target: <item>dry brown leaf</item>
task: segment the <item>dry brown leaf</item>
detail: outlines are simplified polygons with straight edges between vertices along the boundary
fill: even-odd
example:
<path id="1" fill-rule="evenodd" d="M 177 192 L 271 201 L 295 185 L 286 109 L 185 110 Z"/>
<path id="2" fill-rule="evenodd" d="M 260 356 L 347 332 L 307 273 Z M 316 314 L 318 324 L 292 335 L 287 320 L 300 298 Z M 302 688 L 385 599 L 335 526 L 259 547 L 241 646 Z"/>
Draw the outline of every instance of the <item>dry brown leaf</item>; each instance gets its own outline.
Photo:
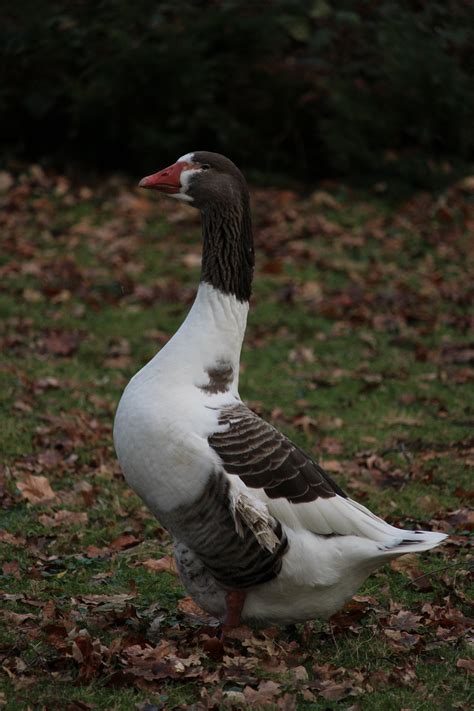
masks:
<path id="1" fill-rule="evenodd" d="M 142 562 L 142 565 L 147 568 L 147 569 L 157 573 L 164 572 L 170 573 L 174 575 L 178 575 L 176 564 L 173 556 L 165 556 L 160 559 L 147 559 Z"/>
<path id="2" fill-rule="evenodd" d="M 110 553 L 109 549 L 105 547 L 104 548 L 100 548 L 94 545 L 90 545 L 86 547 L 86 554 L 88 558 L 94 558 L 98 557 L 105 556 Z"/>
<path id="3" fill-rule="evenodd" d="M 428 514 L 433 514 L 441 508 L 441 505 L 437 497 L 430 495 L 425 495 L 417 498 L 416 501 L 417 507 L 422 511 Z"/>
<path id="4" fill-rule="evenodd" d="M 337 701 L 353 693 L 353 687 L 351 683 L 344 682 L 340 683 L 330 681 L 328 682 L 323 682 L 323 687 L 318 693 L 326 699 L 326 700 Z"/>
<path id="5" fill-rule="evenodd" d="M 313 349 L 309 347 L 305 346 L 300 346 L 290 351 L 288 358 L 289 362 L 299 364 L 306 364 L 315 362 L 315 357 Z"/>
<path id="6" fill-rule="evenodd" d="M 144 645 L 131 645 L 123 650 L 123 660 L 126 664 L 126 670 L 138 677 L 150 680 L 170 678 L 174 679 L 182 677 L 189 678 L 199 677 L 204 669 L 200 666 L 196 666 L 195 662 L 199 661 L 201 655 L 192 655 L 190 659 L 178 657 L 175 642 L 162 640 L 156 647 L 152 647 L 148 644 Z"/>
<path id="7" fill-rule="evenodd" d="M 80 599 L 88 604 L 93 605 L 98 605 L 106 603 L 116 603 L 121 604 L 127 601 L 132 599 L 136 596 L 135 593 L 117 593 L 112 595 L 104 594 L 100 594 L 82 595 Z"/>
<path id="8" fill-rule="evenodd" d="M 77 332 L 57 331 L 55 332 L 51 332 L 44 342 L 47 351 L 55 355 L 67 357 L 76 351 L 83 337 Z"/>
<path id="9" fill-rule="evenodd" d="M 123 369 L 127 368 L 131 365 L 132 361 L 131 357 L 127 355 L 116 355 L 118 356 L 111 357 L 104 359 L 103 363 L 106 368 L 116 369 Z"/>
<path id="10" fill-rule="evenodd" d="M 306 415 L 302 415 L 294 418 L 292 423 L 294 427 L 301 428 L 307 437 L 309 438 L 317 427 L 319 423 L 314 419 Z"/>
<path id="11" fill-rule="evenodd" d="M 284 263 L 283 259 L 279 258 L 273 258 L 275 259 L 268 260 L 263 263 L 260 268 L 260 271 L 266 274 L 281 274 L 284 269 Z"/>
<path id="12" fill-rule="evenodd" d="M 41 475 L 39 476 L 28 474 L 23 480 L 17 482 L 17 488 L 20 490 L 23 497 L 33 504 L 42 503 L 55 499 L 56 495 L 51 486 L 47 477 Z"/>
<path id="13" fill-rule="evenodd" d="M 4 562 L 2 567 L 4 575 L 12 575 L 15 579 L 19 580 L 21 576 L 20 569 L 18 561 L 13 561 L 9 562 Z"/>
<path id="14" fill-rule="evenodd" d="M 63 461 L 64 457 L 62 453 L 56 449 L 48 448 L 43 451 L 38 455 L 37 460 L 38 463 L 41 467 L 41 469 L 52 469 L 56 467 Z"/>
<path id="15" fill-rule="evenodd" d="M 470 509 L 466 508 L 461 508 L 452 512 L 446 517 L 449 522 L 453 527 L 457 529 L 468 530 L 474 530 L 474 511 Z"/>
<path id="16" fill-rule="evenodd" d="M 289 671 L 292 677 L 299 681 L 307 681 L 308 679 L 308 673 L 305 667 L 301 665 L 291 668 Z"/>
<path id="17" fill-rule="evenodd" d="M 42 611 L 42 616 L 43 622 L 48 622 L 56 618 L 56 608 L 55 604 L 53 600 L 48 600 L 45 604 Z"/>
<path id="18" fill-rule="evenodd" d="M 397 615 L 391 615 L 388 622 L 391 627 L 397 630 L 401 630 L 406 631 L 418 628 L 421 619 L 421 615 L 416 615 L 410 611 L 406 610 L 400 610 Z"/>
<path id="19" fill-rule="evenodd" d="M 401 572 L 407 574 L 419 561 L 418 555 L 414 554 L 407 554 L 390 562 L 390 566 L 394 571 Z"/>
<path id="20" fill-rule="evenodd" d="M 474 673 L 474 659 L 458 659 L 455 665 L 459 668 L 465 669 L 470 673 Z"/>
<path id="21" fill-rule="evenodd" d="M 263 706 L 272 704 L 275 702 L 275 698 L 279 693 L 281 688 L 280 684 L 270 680 L 265 681 L 261 681 L 257 689 L 254 689 L 249 686 L 244 687 L 244 696 L 247 703 L 253 706 Z"/>
<path id="22" fill-rule="evenodd" d="M 328 415 L 320 415 L 317 420 L 317 426 L 323 429 L 338 429 L 343 428 L 344 422 L 341 418 L 337 417 L 332 417 Z"/>
<path id="23" fill-rule="evenodd" d="M 190 617 L 196 618 L 204 623 L 204 622 L 214 620 L 210 615 L 203 610 L 195 603 L 191 597 L 185 597 L 180 599 L 177 606 L 180 611 L 186 615 Z"/>
<path id="24" fill-rule="evenodd" d="M 4 193 L 8 191 L 13 185 L 15 181 L 13 175 L 6 171 L 2 170 L 0 173 L 0 192 Z"/>
<path id="25" fill-rule="evenodd" d="M 124 533 L 119 536 L 113 541 L 109 544 L 110 549 L 119 551 L 130 548 L 140 543 L 141 539 L 138 538 L 132 534 Z"/>
<path id="26" fill-rule="evenodd" d="M 197 268 L 201 266 L 201 254 L 197 252 L 188 252 L 181 257 L 181 262 L 185 267 L 190 268 Z"/>
<path id="27" fill-rule="evenodd" d="M 323 469 L 329 472 L 339 473 L 343 472 L 345 468 L 342 462 L 335 460 L 323 460 L 322 465 Z"/>
<path id="28" fill-rule="evenodd" d="M 389 425 L 417 426 L 423 424 L 423 421 L 420 419 L 407 414 L 401 413 L 388 413 L 383 419 L 384 424 Z"/>
<path id="29" fill-rule="evenodd" d="M 13 611 L 6 610 L 2 612 L 2 616 L 6 619 L 14 624 L 21 624 L 27 620 L 31 619 L 35 619 L 35 615 L 31 613 L 24 613 L 22 614 L 13 612 Z"/>
<path id="30" fill-rule="evenodd" d="M 289 693 L 284 693 L 276 702 L 276 708 L 282 711 L 296 711 L 297 707 L 297 696 Z"/>
<path id="31" fill-rule="evenodd" d="M 390 641 L 392 647 L 398 651 L 406 652 L 409 649 L 416 647 L 420 642 L 421 636 L 417 634 L 410 634 L 404 631 L 388 629 L 384 629 L 384 634 Z"/>
<path id="32" fill-rule="evenodd" d="M 246 704 L 247 704 L 245 696 L 243 692 L 234 690 L 225 691 L 225 689 L 222 693 L 223 696 L 224 708 L 228 707 L 235 708 L 245 708 Z"/>
<path id="33" fill-rule="evenodd" d="M 37 303 L 42 302 L 44 298 L 43 294 L 37 290 L 29 288 L 24 288 L 22 296 L 24 301 L 31 303 Z"/>
<path id="34" fill-rule="evenodd" d="M 458 182 L 458 186 L 462 189 L 468 192 L 474 192 L 474 175 L 469 175 L 464 178 Z"/>
<path id="35" fill-rule="evenodd" d="M 12 534 L 2 529 L 0 531 L 0 543 L 4 543 L 15 546 L 25 545 L 25 539 L 20 537 L 15 536 Z"/>
<path id="36" fill-rule="evenodd" d="M 392 569 L 405 575 L 411 580 L 413 585 L 418 589 L 424 591 L 432 590 L 432 581 L 430 580 L 429 573 L 424 574 L 419 567 L 419 560 L 417 554 L 408 554 L 391 562 L 390 565 Z"/>
<path id="37" fill-rule="evenodd" d="M 55 528 L 64 525 L 71 525 L 88 524 L 88 516 L 87 512 L 74 512 L 66 510 L 61 510 L 56 512 L 51 516 L 43 514 L 38 517 L 39 522 L 44 526 L 50 528 Z"/>

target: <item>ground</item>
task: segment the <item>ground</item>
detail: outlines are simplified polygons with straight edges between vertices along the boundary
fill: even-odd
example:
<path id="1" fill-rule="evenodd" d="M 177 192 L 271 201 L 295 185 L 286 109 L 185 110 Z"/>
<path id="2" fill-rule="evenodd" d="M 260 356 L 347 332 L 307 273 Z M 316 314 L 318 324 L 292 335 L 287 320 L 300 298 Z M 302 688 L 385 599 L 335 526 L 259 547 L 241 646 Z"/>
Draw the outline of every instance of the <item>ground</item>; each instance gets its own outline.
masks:
<path id="1" fill-rule="evenodd" d="M 469 709 L 469 677 L 474 665 L 468 651 L 468 535 L 473 525 L 468 488 L 474 462 L 473 344 L 469 339 L 472 273 L 469 269 L 469 237 L 474 231 L 474 178 L 468 178 L 437 195 L 422 193 L 397 202 L 382 184 L 364 192 L 331 183 L 312 191 L 252 190 L 258 264 L 248 330 L 242 357 L 241 394 L 250 404 L 314 456 L 352 496 L 397 525 L 445 531 L 451 536 L 444 546 L 420 556 L 405 556 L 371 577 L 351 603 L 328 622 L 315 621 L 294 629 L 238 630 L 221 658 L 211 642 L 216 627 L 185 596 L 172 567 L 168 535 L 126 486 L 115 457 L 111 438 L 114 410 L 127 379 L 164 344 L 182 320 L 194 296 L 199 274 L 199 213 L 166 198 L 135 189 L 130 181 L 115 177 L 84 185 L 32 166 L 17 173 L 0 173 L 2 251 L 0 273 L 1 350 L 0 493 L 1 614 L 0 657 L 2 668 L 0 703 L 6 709 L 100 709 L 249 708 L 386 710 Z"/>

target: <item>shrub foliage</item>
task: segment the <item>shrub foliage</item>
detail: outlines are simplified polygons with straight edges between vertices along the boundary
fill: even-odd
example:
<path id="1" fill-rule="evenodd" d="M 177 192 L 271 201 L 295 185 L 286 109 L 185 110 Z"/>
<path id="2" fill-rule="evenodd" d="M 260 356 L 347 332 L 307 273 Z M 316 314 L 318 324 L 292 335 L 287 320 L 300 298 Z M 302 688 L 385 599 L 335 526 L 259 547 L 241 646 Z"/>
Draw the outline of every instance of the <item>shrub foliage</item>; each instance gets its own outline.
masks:
<path id="1" fill-rule="evenodd" d="M 428 159 L 458 163 L 472 160 L 474 152 L 474 4 L 469 0 L 261 0 L 96 0 L 51 0 L 40 9 L 35 0 L 19 0 L 0 11 L 1 82 L 0 101 L 1 140 L 10 156 L 35 157 L 53 156 L 57 164 L 77 159 L 96 168 L 115 167 L 151 168 L 199 146 L 224 152 L 248 167 L 291 173 L 307 178 L 324 175 L 406 171 L 409 164 L 414 175 L 426 172 Z"/>

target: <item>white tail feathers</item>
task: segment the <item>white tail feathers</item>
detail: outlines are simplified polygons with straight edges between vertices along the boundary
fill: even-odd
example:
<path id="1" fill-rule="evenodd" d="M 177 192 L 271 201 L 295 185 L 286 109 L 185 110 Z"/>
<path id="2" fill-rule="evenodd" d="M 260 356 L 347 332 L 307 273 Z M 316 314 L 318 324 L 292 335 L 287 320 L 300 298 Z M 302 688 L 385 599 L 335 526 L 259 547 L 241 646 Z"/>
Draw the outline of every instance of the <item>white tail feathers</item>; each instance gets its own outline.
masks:
<path id="1" fill-rule="evenodd" d="M 418 553 L 438 546 L 441 542 L 447 538 L 447 534 L 438 532 L 416 531 L 407 531 L 399 529 L 401 536 L 394 539 L 392 543 L 385 543 L 380 545 L 380 550 L 385 552 L 389 556 L 397 556 L 409 553 Z"/>
<path id="2" fill-rule="evenodd" d="M 351 522 L 355 533 L 366 537 L 376 542 L 380 550 L 393 557 L 407 553 L 425 551 L 437 546 L 448 536 L 444 533 L 423 531 L 415 531 L 400 529 L 389 524 L 362 505 L 350 499 L 346 499 L 345 503 L 351 507 L 352 511 Z"/>

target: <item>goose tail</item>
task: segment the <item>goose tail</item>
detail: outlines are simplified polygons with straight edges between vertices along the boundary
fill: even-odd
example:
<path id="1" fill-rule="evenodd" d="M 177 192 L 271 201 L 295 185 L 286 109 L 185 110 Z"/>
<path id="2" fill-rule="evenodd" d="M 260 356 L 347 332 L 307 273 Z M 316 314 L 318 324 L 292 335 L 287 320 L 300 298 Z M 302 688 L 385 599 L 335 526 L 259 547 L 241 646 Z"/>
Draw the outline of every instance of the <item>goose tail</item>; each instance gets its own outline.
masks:
<path id="1" fill-rule="evenodd" d="M 399 536 L 395 537 L 391 542 L 385 542 L 379 545 L 379 549 L 389 557 L 394 557 L 408 553 L 419 553 L 433 548 L 439 545 L 447 538 L 447 534 L 436 532 L 431 532 L 420 530 L 410 531 L 399 529 Z"/>
<path id="2" fill-rule="evenodd" d="M 343 503 L 351 513 L 353 532 L 361 536 L 366 537 L 374 541 L 384 557 L 395 557 L 409 553 L 419 553 L 440 545 L 448 537 L 445 533 L 420 530 L 408 530 L 399 528 L 389 524 L 361 504 L 347 498 Z"/>

